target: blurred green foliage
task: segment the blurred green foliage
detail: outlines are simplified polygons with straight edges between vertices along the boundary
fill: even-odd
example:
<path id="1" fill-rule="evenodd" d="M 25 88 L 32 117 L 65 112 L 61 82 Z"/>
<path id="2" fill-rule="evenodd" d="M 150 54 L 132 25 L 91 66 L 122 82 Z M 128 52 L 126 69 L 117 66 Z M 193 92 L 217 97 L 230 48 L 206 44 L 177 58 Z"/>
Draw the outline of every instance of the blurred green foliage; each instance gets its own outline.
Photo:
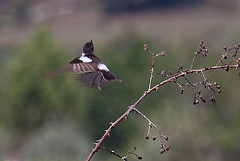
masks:
<path id="1" fill-rule="evenodd" d="M 121 42 L 116 42 L 111 45 L 116 49 L 96 49 L 96 53 L 109 67 L 117 75 L 123 80 L 123 83 L 114 82 L 113 84 L 106 87 L 100 92 L 96 92 L 93 88 L 80 87 L 82 85 L 75 81 L 74 76 L 70 74 L 48 78 L 44 76 L 43 72 L 54 70 L 68 63 L 72 58 L 66 58 L 67 52 L 56 44 L 46 29 L 40 27 L 36 30 L 34 35 L 29 42 L 22 46 L 14 57 L 8 61 L 3 74 L 1 89 L 1 99 L 0 124 L 12 130 L 17 136 L 15 141 L 24 141 L 24 137 L 28 136 L 28 134 L 41 128 L 44 123 L 52 119 L 61 118 L 68 118 L 75 122 L 79 125 L 85 127 L 87 133 L 95 139 L 100 137 L 108 126 L 110 122 L 115 120 L 127 109 L 128 105 L 138 98 L 139 94 L 146 88 L 139 85 L 143 84 L 147 85 L 148 70 L 142 48 L 144 43 L 139 36 L 133 35 L 123 44 L 124 48 L 117 46 Z M 111 141 L 111 145 L 115 143 L 120 146 L 132 132 L 128 129 L 135 129 L 135 124 L 133 120 L 113 131 Z M 101 53 L 105 54 L 99 55 Z"/>
<path id="2" fill-rule="evenodd" d="M 78 99 L 78 95 L 73 85 L 73 81 L 70 79 L 64 76 L 60 78 L 47 78 L 43 76 L 43 71 L 56 68 L 63 64 L 66 59 L 65 52 L 52 41 L 48 33 L 43 29 L 38 29 L 32 40 L 19 49 L 18 53 L 7 64 L 6 70 L 3 75 L 5 80 L 1 88 L 1 123 L 6 125 L 7 127 L 11 127 L 21 133 L 25 133 L 40 127 L 43 123 L 45 121 L 54 114 L 59 115 L 67 114 L 69 109 L 76 108 L 76 102 L 72 100 Z"/>
<path id="3" fill-rule="evenodd" d="M 75 75 L 67 74 L 61 76 L 46 78 L 42 72 L 54 70 L 68 63 L 74 57 L 54 41 L 50 33 L 43 28 L 37 28 L 31 40 L 20 47 L 16 54 L 4 64 L 1 81 L 0 98 L 0 132 L 1 138 L 0 143 L 5 151 L 21 148 L 25 151 L 27 160 L 66 160 L 69 156 L 71 160 L 83 160 L 93 146 L 92 142 L 100 138 L 111 121 L 115 121 L 126 110 L 128 106 L 135 102 L 148 87 L 149 72 L 151 65 L 151 56 L 143 50 L 143 44 L 149 41 L 137 34 L 126 33 L 124 40 L 112 42 L 103 48 L 96 45 L 95 54 L 105 62 L 112 72 L 122 79 L 122 83 L 115 82 L 98 92 L 91 88 L 83 87 L 74 79 Z M 123 155 L 134 146 L 138 147 L 137 153 L 147 160 L 212 160 L 212 158 L 229 158 L 233 160 L 238 157 L 239 145 L 237 138 L 240 130 L 239 123 L 240 110 L 238 106 L 239 94 L 236 85 L 239 81 L 236 72 L 216 71 L 206 75 L 212 81 L 216 80 L 223 85 L 223 92 L 217 96 L 217 106 L 213 106 L 208 101 L 206 105 L 201 104 L 196 107 L 191 108 L 192 94 L 191 89 L 186 89 L 183 95 L 179 95 L 179 90 L 176 86 L 167 84 L 158 91 L 151 94 L 138 106 L 141 111 L 151 118 L 170 139 L 168 144 L 173 147 L 171 151 L 163 155 L 158 154 L 159 146 L 158 141 L 144 140 L 144 134 L 147 129 L 147 123 L 134 113 L 129 116 L 126 121 L 122 121 L 111 133 L 111 138 L 105 140 L 103 145 L 118 152 Z M 157 58 L 155 66 L 156 71 L 167 70 L 176 71 L 178 66 L 183 63 L 184 67 L 190 66 L 196 44 L 191 44 L 187 47 L 181 46 L 161 45 L 161 48 L 156 42 L 154 48 L 149 42 L 148 44 L 153 53 L 157 53 L 163 49 L 167 52 L 167 56 Z M 212 51 L 206 59 L 201 57 L 196 60 L 196 69 L 208 63 L 211 65 L 216 63 L 216 58 L 220 57 L 219 53 Z M 98 160 L 119 160 L 105 152 L 93 156 Z M 153 84 L 165 79 L 160 76 L 155 76 Z M 199 77 L 195 75 L 191 77 L 195 81 L 199 81 Z M 203 95 L 209 97 L 208 90 Z M 6 154 L 2 149 L 0 154 Z M 177 55 L 180 50 L 182 55 Z"/>

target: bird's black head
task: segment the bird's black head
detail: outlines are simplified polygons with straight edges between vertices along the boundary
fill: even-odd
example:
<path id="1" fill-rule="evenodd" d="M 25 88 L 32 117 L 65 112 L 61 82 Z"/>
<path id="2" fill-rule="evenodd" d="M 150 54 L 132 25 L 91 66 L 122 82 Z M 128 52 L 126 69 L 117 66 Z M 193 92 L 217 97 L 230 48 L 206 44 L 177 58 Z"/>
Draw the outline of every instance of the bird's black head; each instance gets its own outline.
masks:
<path id="1" fill-rule="evenodd" d="M 86 43 L 83 48 L 83 53 L 88 54 L 93 54 L 94 50 L 94 46 L 92 42 L 92 39 L 91 41 Z"/>

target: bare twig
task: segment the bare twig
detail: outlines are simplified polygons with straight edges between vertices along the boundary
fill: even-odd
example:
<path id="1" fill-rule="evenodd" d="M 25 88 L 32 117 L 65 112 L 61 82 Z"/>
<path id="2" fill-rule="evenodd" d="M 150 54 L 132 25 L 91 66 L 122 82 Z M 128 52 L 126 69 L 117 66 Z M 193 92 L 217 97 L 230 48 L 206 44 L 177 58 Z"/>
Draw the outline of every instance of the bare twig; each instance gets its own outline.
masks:
<path id="1" fill-rule="evenodd" d="M 208 50 L 205 44 L 204 43 L 202 39 L 198 45 L 197 51 L 194 53 L 194 55 L 190 69 L 190 71 L 193 67 L 196 57 L 199 53 L 202 53 L 202 56 L 206 57 L 208 52 Z"/>
<path id="2" fill-rule="evenodd" d="M 152 88 L 151 87 L 153 77 L 154 71 L 154 65 L 155 67 L 154 60 L 155 58 L 161 55 L 161 56 L 165 56 L 165 51 L 163 51 L 160 53 L 156 54 L 152 53 L 148 47 L 148 45 L 146 44 L 144 44 L 144 50 L 146 50 L 151 54 L 152 58 L 152 67 L 150 71 L 149 85 L 148 89 Z"/>
<path id="3" fill-rule="evenodd" d="M 169 75 L 166 76 L 166 71 L 165 74 L 161 74 L 161 75 L 166 77 L 166 79 L 152 87 L 152 80 L 155 73 L 158 74 L 160 73 L 154 72 L 154 60 L 157 56 L 161 55 L 165 55 L 165 51 L 159 54 L 155 54 L 151 52 L 146 44 L 144 46 L 144 50 L 147 50 L 151 54 L 152 58 L 152 67 L 150 71 L 150 74 L 148 90 L 143 92 L 143 93 L 135 103 L 129 106 L 127 111 L 120 116 L 116 121 L 110 123 L 110 125 L 101 138 L 101 139 L 96 142 L 94 147 L 91 152 L 86 161 L 90 161 L 93 156 L 100 148 L 100 146 L 104 140 L 107 136 L 109 137 L 111 131 L 118 123 L 129 115 L 133 111 L 137 112 L 138 114 L 148 122 L 148 126 L 147 137 L 151 136 L 155 140 L 156 138 L 152 135 L 150 131 L 152 127 L 157 131 L 160 137 L 160 141 L 162 149 L 160 150 L 162 154 L 163 153 L 169 150 L 171 146 L 167 146 L 163 144 L 163 139 L 167 141 L 168 137 L 162 134 L 158 128 L 152 121 L 136 108 L 139 103 L 147 96 L 153 91 L 157 91 L 159 87 L 164 85 L 164 84 L 173 82 L 179 86 L 181 90 L 180 93 L 182 94 L 185 87 L 192 86 L 194 94 L 194 104 L 198 104 L 199 102 L 197 98 L 198 97 L 204 102 L 206 102 L 205 98 L 202 96 L 201 91 L 196 88 L 197 85 L 202 85 L 210 90 L 212 90 L 213 94 L 210 99 L 214 104 L 216 101 L 214 93 L 217 89 L 218 94 L 222 91 L 220 90 L 221 86 L 216 82 L 212 83 L 205 77 L 204 72 L 212 70 L 226 69 L 224 70 L 228 71 L 231 69 L 239 69 L 240 59 L 236 57 L 239 50 L 240 45 L 235 47 L 235 53 L 231 55 L 232 57 L 229 63 L 223 63 L 223 59 L 228 59 L 230 49 L 228 50 L 224 46 L 225 53 L 218 62 L 216 66 L 200 68 L 201 69 L 191 69 L 193 68 L 196 56 L 200 53 L 205 57 L 207 56 L 208 50 L 205 44 L 201 41 L 198 46 L 198 48 L 194 56 L 190 69 L 184 69 L 182 65 L 179 68 L 176 75 L 170 77 Z M 193 74 L 201 73 L 203 77 L 204 81 L 197 83 L 193 83 L 185 76 Z M 177 83 L 177 79 L 183 77 L 187 82 L 184 86 Z M 236 62 L 235 65 L 231 63 Z"/>
<path id="4" fill-rule="evenodd" d="M 126 160 L 124 156 L 121 156 L 114 151 L 112 151 L 104 147 L 99 147 L 99 149 L 106 151 L 110 153 L 115 156 L 116 156 L 121 159 L 125 161 L 127 161 L 127 158 Z"/>
<path id="5" fill-rule="evenodd" d="M 134 112 L 135 111 L 146 120 L 148 121 L 148 125 L 149 125 L 148 129 L 147 136 L 150 134 L 150 130 L 153 126 L 158 133 L 159 133 L 160 137 L 161 138 L 162 138 L 166 140 L 168 140 L 168 137 L 162 134 L 160 130 L 158 128 L 151 120 L 138 110 L 139 109 L 134 108 Z M 162 139 L 161 139 L 160 140 L 161 144 L 162 143 Z M 154 137 L 153 138 L 155 141 Z"/>

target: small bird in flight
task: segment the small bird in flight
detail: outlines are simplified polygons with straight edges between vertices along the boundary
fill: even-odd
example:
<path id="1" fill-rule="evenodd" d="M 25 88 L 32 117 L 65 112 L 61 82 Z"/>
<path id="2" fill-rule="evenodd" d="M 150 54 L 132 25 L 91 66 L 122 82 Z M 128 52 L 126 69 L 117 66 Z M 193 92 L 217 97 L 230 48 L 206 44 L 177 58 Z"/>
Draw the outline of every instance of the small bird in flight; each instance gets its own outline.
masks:
<path id="1" fill-rule="evenodd" d="M 102 60 L 101 60 L 93 54 L 94 52 L 94 46 L 91 39 L 91 41 L 86 43 L 83 48 L 83 51 L 81 56 L 76 58 L 69 62 L 70 63 L 61 68 L 55 71 L 46 74 L 47 76 L 58 75 L 64 73 L 70 72 L 73 73 L 80 74 L 78 80 L 82 81 L 85 85 L 89 85 L 96 89 L 97 90 L 101 90 L 101 87 L 109 84 L 114 81 L 117 81 L 122 82 L 122 80 L 112 73 L 110 71 L 106 65 L 104 64 Z"/>

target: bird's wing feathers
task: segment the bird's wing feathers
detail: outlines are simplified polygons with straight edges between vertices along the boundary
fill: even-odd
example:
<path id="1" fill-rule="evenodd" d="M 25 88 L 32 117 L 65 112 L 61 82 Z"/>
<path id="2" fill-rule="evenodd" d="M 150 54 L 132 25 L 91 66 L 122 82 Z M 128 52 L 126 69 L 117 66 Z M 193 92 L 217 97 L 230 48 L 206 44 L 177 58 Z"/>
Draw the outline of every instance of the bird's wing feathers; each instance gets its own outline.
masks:
<path id="1" fill-rule="evenodd" d="M 92 41 L 90 42 L 89 42 L 84 45 L 82 55 L 79 57 L 74 59 L 68 64 L 61 68 L 52 72 L 44 73 L 46 77 L 51 76 L 59 75 L 65 73 L 73 73 L 80 74 L 78 78 L 78 79 L 86 85 L 92 86 L 93 87 L 97 90 L 101 90 L 101 87 L 109 84 L 113 81 L 117 81 L 121 82 L 122 80 L 120 79 L 112 73 L 110 71 L 104 63 L 98 58 L 93 54 L 94 49 Z"/>
<path id="2" fill-rule="evenodd" d="M 83 73 L 87 73 L 96 71 L 94 68 L 94 64 L 92 63 L 76 63 L 72 64 L 69 64 L 64 67 L 67 67 L 71 73 L 75 73 L 79 74 Z"/>
<path id="3" fill-rule="evenodd" d="M 52 76 L 59 75 L 63 73 L 68 73 L 68 72 L 80 74 L 85 73 L 94 72 L 96 71 L 95 66 L 96 66 L 95 64 L 91 62 L 89 63 L 83 62 L 80 60 L 76 58 L 77 59 L 72 60 L 70 63 L 59 69 L 52 72 L 47 73 L 46 75 L 48 76 Z"/>

